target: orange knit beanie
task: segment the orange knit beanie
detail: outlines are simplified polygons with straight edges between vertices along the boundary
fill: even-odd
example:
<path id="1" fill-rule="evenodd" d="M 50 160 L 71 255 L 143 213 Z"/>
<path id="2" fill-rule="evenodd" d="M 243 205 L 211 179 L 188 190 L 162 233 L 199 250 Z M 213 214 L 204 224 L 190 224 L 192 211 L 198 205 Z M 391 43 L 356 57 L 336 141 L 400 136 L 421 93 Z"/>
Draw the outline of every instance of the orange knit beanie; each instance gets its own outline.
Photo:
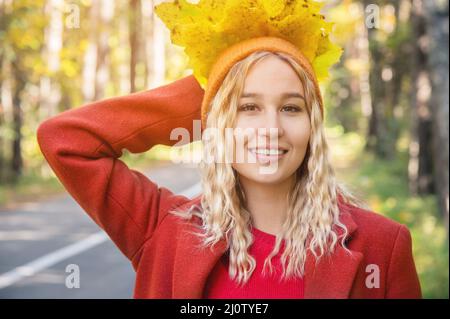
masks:
<path id="1" fill-rule="evenodd" d="M 322 116 L 324 112 L 323 107 L 323 102 L 317 78 L 310 63 L 294 44 L 288 41 L 278 37 L 268 36 L 252 38 L 237 43 L 227 48 L 218 58 L 214 64 L 209 74 L 204 96 L 202 101 L 201 114 L 202 126 L 206 128 L 206 120 L 209 110 L 210 104 L 217 92 L 227 74 L 234 64 L 238 62 L 254 52 L 259 51 L 263 51 L 280 52 L 288 54 L 293 57 L 306 72 L 310 80 L 314 83 L 319 103 Z"/>

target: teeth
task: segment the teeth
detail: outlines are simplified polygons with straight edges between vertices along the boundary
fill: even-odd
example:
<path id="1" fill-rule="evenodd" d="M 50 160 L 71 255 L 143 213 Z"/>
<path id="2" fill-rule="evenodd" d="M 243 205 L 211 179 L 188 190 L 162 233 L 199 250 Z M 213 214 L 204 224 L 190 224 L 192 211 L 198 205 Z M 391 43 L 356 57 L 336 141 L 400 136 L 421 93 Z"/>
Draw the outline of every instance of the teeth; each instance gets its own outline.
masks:
<path id="1" fill-rule="evenodd" d="M 277 155 L 284 154 L 286 151 L 279 149 L 252 149 L 252 152 L 259 154 L 266 155 Z"/>

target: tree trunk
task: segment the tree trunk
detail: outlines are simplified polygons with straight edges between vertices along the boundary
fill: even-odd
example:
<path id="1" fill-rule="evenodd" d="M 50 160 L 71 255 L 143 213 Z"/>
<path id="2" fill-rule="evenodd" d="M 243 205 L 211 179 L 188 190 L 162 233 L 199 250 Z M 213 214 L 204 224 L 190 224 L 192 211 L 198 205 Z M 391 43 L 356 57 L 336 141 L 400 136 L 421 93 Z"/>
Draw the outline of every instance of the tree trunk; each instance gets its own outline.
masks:
<path id="1" fill-rule="evenodd" d="M 431 85 L 427 65 L 427 54 L 425 45 L 428 40 L 422 0 L 414 0 L 412 9 L 413 39 L 415 46 L 414 58 L 412 61 L 412 77 L 413 81 L 412 85 L 411 118 L 411 139 L 409 149 L 410 156 L 408 169 L 409 175 L 409 185 L 410 191 L 413 195 L 433 193 L 433 169 L 431 139 L 432 134 L 431 129 L 430 101 L 431 91 Z"/>
<path id="2" fill-rule="evenodd" d="M 449 22 L 449 6 L 448 1 L 438 1 L 437 0 L 424 2 L 426 13 L 428 32 L 430 43 L 428 64 L 432 89 L 431 104 L 430 110 L 431 114 L 433 141 L 434 183 L 438 199 L 438 203 L 448 231 L 449 209 L 449 72 L 449 32 L 448 28 Z"/>
<path id="3" fill-rule="evenodd" d="M 369 76 L 370 92 L 371 100 L 370 109 L 368 112 L 370 116 L 368 125 L 365 149 L 379 155 L 381 153 L 379 149 L 380 143 L 382 139 L 382 134 L 384 134 L 383 124 L 383 117 L 382 117 L 384 105 L 383 96 L 384 98 L 384 87 L 381 78 L 382 55 L 375 36 L 377 31 L 375 28 L 368 28 L 369 50 L 369 59 L 370 63 Z M 364 0 L 364 9 L 373 2 L 367 0 Z"/>
<path id="4" fill-rule="evenodd" d="M 157 18 L 155 13 L 153 13 L 153 69 L 153 75 L 152 80 L 150 83 L 150 88 L 154 88 L 163 84 L 165 80 L 166 63 L 165 42 L 165 27 L 162 21 L 158 18 Z M 162 2 L 161 0 L 157 0 L 156 3 Z"/>
<path id="5" fill-rule="evenodd" d="M 82 78 L 83 76 L 82 92 L 83 90 L 83 98 L 85 102 L 89 102 L 94 100 L 95 96 L 96 75 L 98 54 L 97 45 L 97 34 L 99 31 L 98 17 L 100 8 L 100 1 L 93 1 L 89 13 L 89 27 L 92 31 L 89 35 L 89 41 L 86 50 L 84 54 L 83 71 Z"/>
<path id="6" fill-rule="evenodd" d="M 22 136 L 21 132 L 23 121 L 23 117 L 21 105 L 21 95 L 26 84 L 26 80 L 23 76 L 24 72 L 16 65 L 18 64 L 13 63 L 13 73 L 15 78 L 13 100 L 13 131 L 12 152 L 11 167 L 12 175 L 12 182 L 17 182 L 19 177 L 22 175 L 23 164 L 21 143 L 22 145 Z"/>
<path id="7" fill-rule="evenodd" d="M 99 17 L 96 18 L 100 20 L 99 26 L 97 44 L 97 62 L 95 76 L 95 90 L 94 99 L 99 100 L 105 96 L 105 89 L 107 84 L 109 80 L 109 46 L 108 42 L 110 30 L 110 24 L 112 19 L 114 15 L 114 2 L 107 0 L 99 0 Z"/>
<path id="8" fill-rule="evenodd" d="M 58 113 L 58 105 L 61 99 L 61 89 L 58 81 L 54 81 L 54 77 L 60 68 L 60 52 L 62 47 L 63 27 L 63 18 L 62 13 L 64 4 L 63 0 L 48 0 L 45 7 L 45 13 L 49 18 L 49 22 L 44 31 L 44 46 L 42 52 L 43 58 L 46 64 L 47 69 L 45 74 L 40 78 L 40 102 L 39 104 L 40 118 L 43 119 L 50 117 Z"/>
<path id="9" fill-rule="evenodd" d="M 97 1 L 93 1 L 90 10 L 90 29 L 93 30 L 90 35 L 87 49 L 84 56 L 83 77 L 83 94 L 85 102 L 102 99 L 105 94 L 105 89 L 110 77 L 109 72 L 109 43 L 108 43 L 110 28 L 110 24 L 114 14 L 114 2 L 106 0 L 101 0 Z"/>
<path id="10" fill-rule="evenodd" d="M 138 59 L 139 49 L 139 31 L 140 23 L 139 25 L 140 17 L 140 0 L 130 0 L 129 19 L 129 33 L 130 55 L 130 92 L 136 92 L 136 67 Z"/>
<path id="11" fill-rule="evenodd" d="M 144 50 L 145 72 L 145 88 L 150 89 L 152 84 L 153 74 L 153 53 L 154 41 L 153 34 L 154 30 L 153 25 L 153 0 L 141 0 L 142 31 L 142 38 Z"/>
<path id="12" fill-rule="evenodd" d="M 11 62 L 4 57 L 2 63 L 0 71 L 1 73 L 2 81 L 0 98 L 0 102 L 2 109 L 2 115 L 3 127 L 0 127 L 3 131 L 5 133 L 2 137 L 3 141 L 2 151 L 3 161 L 3 182 L 9 182 L 12 177 L 12 173 L 10 169 L 10 163 L 11 153 L 12 147 L 9 147 L 11 139 L 9 136 L 12 134 L 5 134 L 12 128 L 13 118 L 13 74 L 12 69 Z"/>
<path id="13" fill-rule="evenodd" d="M 361 72 L 358 79 L 358 83 L 360 94 L 361 111 L 362 115 L 370 119 L 372 110 L 372 100 L 370 82 L 370 69 L 368 68 Z M 358 42 L 361 43 L 359 50 L 360 59 L 368 66 L 370 65 L 370 57 L 369 46 L 368 29 L 363 24 L 358 32 L 359 36 Z M 369 135 L 372 132 L 368 129 Z"/>
<path id="14" fill-rule="evenodd" d="M 5 110 L 3 104 L 3 95 L 2 93 L 4 89 L 4 85 L 3 81 L 4 77 L 3 71 L 4 55 L 4 51 L 0 49 L 0 68 L 1 66 L 0 73 L 0 185 L 4 182 L 6 178 L 5 173 L 6 173 L 4 148 L 5 142 L 4 134 L 5 130 L 5 115 L 4 117 Z M 3 1 L 0 1 L 0 32 L 4 32 L 5 27 L 3 22 L 4 12 L 4 5 Z"/>
<path id="15" fill-rule="evenodd" d="M 371 65 L 369 78 L 371 94 L 371 104 L 370 117 L 367 135 L 367 139 L 366 150 L 372 151 L 377 157 L 387 159 L 393 159 L 396 154 L 396 142 L 397 138 L 396 131 L 397 130 L 394 115 L 392 102 L 396 99 L 395 94 L 397 94 L 395 86 L 393 89 L 393 78 L 387 74 L 393 73 L 392 63 L 393 63 L 389 49 L 384 42 L 378 40 L 377 37 L 378 32 L 384 32 L 374 28 L 368 28 L 369 49 L 371 60 Z M 394 1 L 394 10 L 398 10 L 398 1 Z M 370 4 L 370 1 L 366 0 L 364 2 L 366 6 Z"/>
<path id="16" fill-rule="evenodd" d="M 371 94 L 371 107 L 369 124 L 368 128 L 366 149 L 375 153 L 379 158 L 386 158 L 389 153 L 385 150 L 387 133 L 385 113 L 386 103 L 386 98 L 385 85 L 382 79 L 382 68 L 383 62 L 382 57 L 383 57 L 377 42 L 374 38 L 374 34 L 376 31 L 369 29 L 370 54 L 371 58 L 371 66 L 369 78 Z"/>
<path id="17" fill-rule="evenodd" d="M 130 91 L 130 82 L 131 84 L 130 75 L 130 50 L 127 50 L 126 59 L 121 60 L 118 66 L 119 86 L 119 91 L 121 95 L 128 94 Z M 119 35 L 120 43 L 129 43 L 129 23 L 128 10 L 125 11 L 119 15 L 119 25 L 120 31 Z M 128 3 L 125 3 L 127 8 L 128 8 Z M 125 54 L 122 55 L 125 56 Z"/>

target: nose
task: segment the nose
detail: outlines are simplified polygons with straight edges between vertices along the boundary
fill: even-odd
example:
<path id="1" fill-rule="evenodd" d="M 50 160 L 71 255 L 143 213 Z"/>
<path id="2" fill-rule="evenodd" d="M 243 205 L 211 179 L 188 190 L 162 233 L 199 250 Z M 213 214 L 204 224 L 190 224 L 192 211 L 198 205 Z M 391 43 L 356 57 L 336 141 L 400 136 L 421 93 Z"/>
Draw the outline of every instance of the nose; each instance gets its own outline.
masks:
<path id="1" fill-rule="evenodd" d="M 262 138 L 267 144 L 271 145 L 281 137 L 284 133 L 283 125 L 282 120 L 280 116 L 280 113 L 276 111 L 276 108 L 272 108 L 267 110 L 262 118 L 262 123 L 260 123 L 258 131 L 258 138 Z"/>

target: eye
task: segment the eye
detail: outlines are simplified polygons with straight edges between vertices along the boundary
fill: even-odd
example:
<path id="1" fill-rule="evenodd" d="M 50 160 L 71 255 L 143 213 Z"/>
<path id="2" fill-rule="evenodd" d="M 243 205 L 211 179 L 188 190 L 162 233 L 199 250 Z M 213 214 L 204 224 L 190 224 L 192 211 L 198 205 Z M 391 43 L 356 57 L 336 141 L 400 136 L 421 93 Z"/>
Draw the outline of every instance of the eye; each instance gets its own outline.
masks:
<path id="1" fill-rule="evenodd" d="M 239 108 L 239 110 L 244 111 L 255 111 L 257 108 L 258 107 L 254 104 L 245 104 Z"/>
<path id="2" fill-rule="evenodd" d="M 285 111 L 294 113 L 297 112 L 301 112 L 302 108 L 295 105 L 287 105 L 283 107 L 282 110 L 286 110 Z"/>

